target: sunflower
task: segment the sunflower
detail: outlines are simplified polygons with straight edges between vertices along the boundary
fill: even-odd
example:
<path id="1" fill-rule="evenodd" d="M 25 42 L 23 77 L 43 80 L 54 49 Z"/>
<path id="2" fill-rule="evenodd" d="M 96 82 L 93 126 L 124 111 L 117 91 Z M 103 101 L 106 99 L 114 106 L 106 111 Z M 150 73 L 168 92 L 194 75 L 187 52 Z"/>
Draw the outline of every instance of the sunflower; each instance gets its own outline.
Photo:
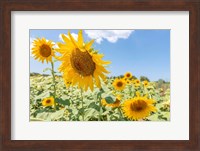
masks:
<path id="1" fill-rule="evenodd" d="M 122 79 L 115 79 L 113 83 L 113 85 L 116 90 L 120 90 L 121 91 L 125 88 L 126 84 L 126 82 Z"/>
<path id="2" fill-rule="evenodd" d="M 136 79 L 135 81 L 134 79 L 134 83 L 136 87 L 139 87 L 140 85 L 140 80 Z"/>
<path id="3" fill-rule="evenodd" d="M 127 81 L 129 79 L 125 77 L 121 78 L 125 81 Z"/>
<path id="4" fill-rule="evenodd" d="M 130 84 L 131 82 L 131 80 L 127 79 L 126 82 L 126 84 Z"/>
<path id="5" fill-rule="evenodd" d="M 123 104 L 122 107 L 123 112 L 126 117 L 131 120 L 137 120 L 142 119 L 149 116 L 151 112 L 155 112 L 156 110 L 156 108 L 153 104 L 155 101 L 151 99 L 148 99 L 146 96 L 144 97 L 137 96 L 131 99 L 126 100 Z"/>
<path id="6" fill-rule="evenodd" d="M 54 98 L 52 97 L 48 97 L 50 98 L 46 98 L 42 100 L 42 105 L 45 106 L 53 106 L 54 104 Z"/>
<path id="7" fill-rule="evenodd" d="M 72 85 L 78 85 L 78 87 L 83 89 L 87 91 L 89 87 L 92 91 L 94 89 L 94 85 L 95 83 L 97 87 L 101 88 L 101 79 L 105 81 L 106 79 L 105 73 L 106 74 L 110 72 L 105 69 L 105 65 L 110 64 L 110 62 L 108 61 L 103 61 L 102 59 L 103 55 L 93 51 L 92 52 L 93 48 L 91 47 L 94 42 L 94 39 L 87 43 L 84 43 L 82 32 L 82 30 L 80 30 L 78 34 L 78 41 L 75 40 L 72 36 L 70 32 L 68 33 L 68 37 L 63 34 L 62 33 L 62 38 L 65 43 L 57 43 L 57 44 L 59 48 L 55 50 L 62 54 L 61 55 L 61 56 L 56 58 L 62 62 L 60 66 L 58 71 L 63 72 L 63 76 L 66 81 L 70 81 Z"/>
<path id="8" fill-rule="evenodd" d="M 146 88 L 147 87 L 149 83 L 148 82 L 146 79 L 144 82 L 143 80 L 143 84 Z"/>
<path id="9" fill-rule="evenodd" d="M 130 79 L 132 76 L 131 72 L 128 72 L 124 74 L 124 77 Z"/>
<path id="10" fill-rule="evenodd" d="M 48 62 L 52 62 L 52 57 L 54 56 L 54 52 L 53 47 L 54 45 L 52 41 L 46 40 L 45 38 L 39 39 L 41 38 L 37 38 L 37 39 L 33 41 L 33 45 L 32 52 L 34 59 L 42 62 L 43 64 L 46 59 L 47 64 Z"/>
<path id="11" fill-rule="evenodd" d="M 120 106 L 121 97 L 118 95 L 116 98 L 115 102 L 108 104 L 110 103 L 107 103 L 105 99 L 102 99 L 101 102 L 103 106 L 111 107 L 112 108 L 116 108 Z"/>

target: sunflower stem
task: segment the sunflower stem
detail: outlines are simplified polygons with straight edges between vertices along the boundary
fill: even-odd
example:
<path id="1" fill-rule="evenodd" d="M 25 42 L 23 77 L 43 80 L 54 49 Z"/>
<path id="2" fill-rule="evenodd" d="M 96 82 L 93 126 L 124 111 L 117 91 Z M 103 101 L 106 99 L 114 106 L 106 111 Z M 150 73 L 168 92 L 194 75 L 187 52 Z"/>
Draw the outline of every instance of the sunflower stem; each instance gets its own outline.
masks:
<path id="1" fill-rule="evenodd" d="M 101 110 L 102 108 L 101 103 L 101 99 L 99 99 L 99 114 L 98 121 L 101 121 Z"/>
<path id="2" fill-rule="evenodd" d="M 120 117 L 120 122 L 122 118 L 123 120 L 123 116 L 120 108 L 118 106 L 118 110 Z"/>
<path id="3" fill-rule="evenodd" d="M 52 69 L 51 71 L 53 79 L 53 84 L 54 92 L 53 96 L 55 100 L 56 97 L 56 85 L 55 78 L 54 69 L 54 65 L 53 61 L 51 61 L 51 65 Z M 56 110 L 56 101 L 54 101 L 54 107 Z"/>

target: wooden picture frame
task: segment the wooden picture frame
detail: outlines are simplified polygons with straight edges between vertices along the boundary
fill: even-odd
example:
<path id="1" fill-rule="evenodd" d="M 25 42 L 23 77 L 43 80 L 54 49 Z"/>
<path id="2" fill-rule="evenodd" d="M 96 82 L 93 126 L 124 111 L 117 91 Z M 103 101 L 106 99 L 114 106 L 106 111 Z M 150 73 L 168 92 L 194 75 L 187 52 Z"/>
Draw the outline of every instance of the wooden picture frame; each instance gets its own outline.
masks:
<path id="1" fill-rule="evenodd" d="M 97 0 L 57 0 L 59 1 L 51 0 L 1 0 L 0 5 L 0 55 L 1 59 L 0 74 L 0 83 L 1 81 L 0 93 L 0 150 L 4 151 L 17 150 L 21 151 L 39 150 L 55 151 L 58 150 L 100 150 L 147 150 L 151 151 L 160 150 L 172 150 L 195 151 L 200 150 L 200 76 L 200 4 L 200 0 L 169 0 L 165 1 L 159 0 L 146 0 L 142 1 L 134 0 L 129 0 L 125 1 L 121 0 L 109 0 L 105 1 Z M 125 141 L 115 140 L 108 141 L 104 140 L 100 141 L 94 140 L 89 140 L 67 141 L 63 140 L 47 141 L 38 141 L 25 140 L 21 141 L 15 140 L 11 140 L 11 66 L 11 11 L 189 11 L 189 140 L 129 140 Z"/>

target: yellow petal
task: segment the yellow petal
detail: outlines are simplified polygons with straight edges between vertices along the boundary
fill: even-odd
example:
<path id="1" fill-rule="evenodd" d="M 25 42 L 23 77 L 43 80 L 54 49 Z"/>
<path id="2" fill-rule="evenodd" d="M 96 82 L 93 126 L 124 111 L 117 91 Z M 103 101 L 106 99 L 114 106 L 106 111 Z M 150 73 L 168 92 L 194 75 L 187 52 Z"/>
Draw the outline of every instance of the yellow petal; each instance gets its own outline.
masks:
<path id="1" fill-rule="evenodd" d="M 86 92 L 88 90 L 90 77 L 89 76 L 85 76 L 87 77 L 84 77 L 85 90 Z"/>
<path id="2" fill-rule="evenodd" d="M 72 42 L 68 39 L 69 38 L 65 36 L 65 34 L 61 34 L 62 38 L 65 43 L 70 44 Z"/>
<path id="3" fill-rule="evenodd" d="M 84 43 L 82 32 L 82 30 L 80 30 L 78 34 L 78 43 L 79 47 L 83 47 L 83 41 Z"/>
<path id="4" fill-rule="evenodd" d="M 69 31 L 68 34 L 72 42 L 77 49 L 78 47 L 77 43 Z"/>
<path id="5" fill-rule="evenodd" d="M 86 43 L 85 48 L 86 50 L 90 50 L 91 47 L 94 42 L 94 39 L 90 41 L 91 42 Z"/>
<path id="6" fill-rule="evenodd" d="M 94 72 L 94 74 L 95 82 L 98 88 L 101 88 L 101 83 L 99 78 L 96 72 Z"/>
<path id="7" fill-rule="evenodd" d="M 105 73 L 111 73 L 107 70 L 102 66 L 96 65 L 96 68 L 101 71 Z"/>
<path id="8" fill-rule="evenodd" d="M 93 80 L 92 76 L 89 76 L 89 85 L 92 92 L 94 88 L 93 85 Z"/>

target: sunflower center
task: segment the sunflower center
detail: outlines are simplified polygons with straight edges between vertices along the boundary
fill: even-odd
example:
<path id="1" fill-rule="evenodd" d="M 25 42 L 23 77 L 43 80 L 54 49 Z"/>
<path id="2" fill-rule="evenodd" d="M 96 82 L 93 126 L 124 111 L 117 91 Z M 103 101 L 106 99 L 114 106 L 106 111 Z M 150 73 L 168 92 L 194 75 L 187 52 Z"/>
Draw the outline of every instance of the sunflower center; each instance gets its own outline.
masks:
<path id="1" fill-rule="evenodd" d="M 117 86 L 120 87 L 124 84 L 120 81 L 118 83 L 117 81 Z"/>
<path id="2" fill-rule="evenodd" d="M 51 54 L 51 49 L 48 45 L 44 44 L 41 46 L 40 47 L 40 51 L 39 51 L 41 56 L 45 57 L 49 57 Z"/>
<path id="3" fill-rule="evenodd" d="M 95 68 L 95 63 L 93 62 L 92 57 L 87 51 L 84 52 L 80 51 L 77 47 L 72 53 L 70 59 L 71 64 L 74 70 L 83 76 L 86 76 L 93 75 L 94 72 L 96 67 Z"/>
<path id="4" fill-rule="evenodd" d="M 131 110 L 135 111 L 139 111 L 143 110 L 147 107 L 147 103 L 146 102 L 142 100 L 139 100 L 131 104 Z"/>
<path id="5" fill-rule="evenodd" d="M 128 72 L 127 77 L 130 77 L 130 74 Z"/>
<path id="6" fill-rule="evenodd" d="M 46 100 L 46 103 L 50 103 L 52 101 L 50 100 Z"/>

